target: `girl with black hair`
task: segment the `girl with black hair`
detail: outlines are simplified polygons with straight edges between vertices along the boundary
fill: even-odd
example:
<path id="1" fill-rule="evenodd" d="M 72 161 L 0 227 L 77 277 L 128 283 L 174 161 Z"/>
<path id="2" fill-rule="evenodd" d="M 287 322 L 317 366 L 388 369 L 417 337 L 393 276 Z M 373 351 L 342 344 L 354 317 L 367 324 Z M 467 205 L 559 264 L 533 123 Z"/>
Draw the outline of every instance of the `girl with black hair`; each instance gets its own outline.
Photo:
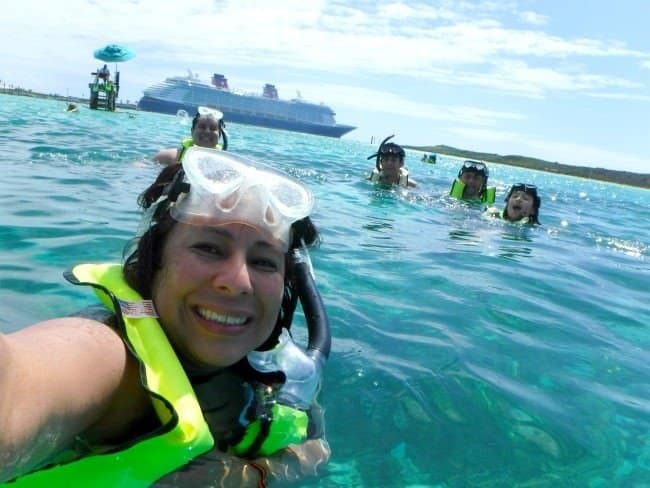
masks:
<path id="1" fill-rule="evenodd" d="M 517 183 L 510 188 L 505 198 L 505 205 L 502 210 L 492 207 L 486 209 L 486 215 L 494 217 L 498 217 L 511 222 L 526 224 L 535 224 L 539 225 L 539 209 L 541 205 L 541 199 L 537 192 L 537 187 L 531 184 Z"/>

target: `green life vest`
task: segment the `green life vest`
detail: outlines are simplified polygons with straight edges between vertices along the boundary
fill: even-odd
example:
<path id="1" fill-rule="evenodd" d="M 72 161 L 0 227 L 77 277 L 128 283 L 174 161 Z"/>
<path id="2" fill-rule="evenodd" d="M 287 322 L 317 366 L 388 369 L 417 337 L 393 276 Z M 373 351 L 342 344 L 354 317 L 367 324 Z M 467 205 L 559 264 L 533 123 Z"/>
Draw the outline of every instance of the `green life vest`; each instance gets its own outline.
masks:
<path id="1" fill-rule="evenodd" d="M 125 281 L 121 264 L 81 264 L 65 275 L 74 284 L 92 286 L 102 303 L 120 319 L 124 339 L 141 364 L 141 380 L 151 396 L 154 407 L 163 427 L 149 437 L 120 451 L 103 454 L 94 454 L 66 463 L 57 464 L 22 476 L 11 482 L 11 487 L 87 487 L 91 479 L 93 488 L 134 487 L 146 487 L 165 475 L 177 470 L 198 456 L 211 450 L 215 443 L 190 382 L 165 334 L 149 306 Z M 275 402 L 264 414 L 247 425 L 241 440 L 229 449 L 233 454 L 241 456 L 268 456 L 292 444 L 299 444 L 307 438 L 309 418 L 305 411 Z"/>
<path id="2" fill-rule="evenodd" d="M 142 298 L 125 282 L 120 264 L 77 265 L 66 277 L 76 284 L 93 286 L 99 298 L 107 308 L 123 318 L 124 339 L 141 363 L 141 373 L 143 384 L 155 399 L 154 405 L 163 427 L 152 435 L 118 452 L 87 456 L 66 464 L 60 464 L 27 474 L 16 479 L 10 486 L 15 487 L 88 487 L 146 487 L 163 476 L 178 469 L 193 459 L 213 448 L 214 441 L 189 381 L 167 338 L 155 318 L 151 316 L 135 316 L 127 311 L 144 303 Z M 121 313 L 121 308 L 128 313 Z"/>
<path id="3" fill-rule="evenodd" d="M 450 196 L 458 199 L 470 201 L 479 201 L 485 204 L 491 204 L 495 202 L 496 188 L 494 187 L 486 187 L 480 198 L 466 199 L 463 198 L 463 194 L 465 187 L 465 185 L 460 179 L 456 178 L 452 184 L 450 191 Z"/>
<path id="4" fill-rule="evenodd" d="M 178 161 L 182 161 L 182 159 L 187 149 L 193 146 L 194 146 L 193 138 L 191 137 L 187 137 L 189 138 L 184 138 L 181 143 L 181 146 L 180 151 L 178 155 Z M 218 144 L 213 148 L 220 150 L 222 149 L 222 145 Z"/>

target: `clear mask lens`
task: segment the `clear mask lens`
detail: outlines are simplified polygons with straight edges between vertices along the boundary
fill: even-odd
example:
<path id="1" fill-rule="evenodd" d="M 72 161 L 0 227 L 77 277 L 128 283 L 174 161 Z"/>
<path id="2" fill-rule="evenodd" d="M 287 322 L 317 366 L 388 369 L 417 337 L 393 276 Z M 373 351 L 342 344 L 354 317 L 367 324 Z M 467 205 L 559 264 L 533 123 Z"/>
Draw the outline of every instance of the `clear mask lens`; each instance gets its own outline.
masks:
<path id="1" fill-rule="evenodd" d="M 513 185 L 511 191 L 511 193 L 515 191 L 522 191 L 526 193 L 532 194 L 537 192 L 537 189 L 536 185 L 520 183 L 516 183 L 518 184 Z"/>
<path id="2" fill-rule="evenodd" d="M 197 110 L 198 114 L 202 116 L 208 116 L 213 118 L 216 120 L 221 120 L 223 117 L 223 113 L 220 111 L 216 109 L 204 106 L 199 106 Z"/>
<path id="3" fill-rule="evenodd" d="M 183 161 L 186 182 L 190 184 L 190 192 L 181 196 L 171 210 L 172 217 L 181 222 L 215 226 L 233 222 L 244 223 L 267 230 L 275 238 L 288 244 L 290 226 L 294 222 L 309 215 L 313 207 L 314 200 L 311 191 L 299 181 L 285 174 L 257 162 L 231 153 L 193 146 L 185 154 Z"/>
<path id="4" fill-rule="evenodd" d="M 482 173 L 487 179 L 489 172 L 487 167 L 483 162 L 473 161 L 468 160 L 463 163 L 463 166 L 461 170 L 461 174 L 468 170 Z"/>

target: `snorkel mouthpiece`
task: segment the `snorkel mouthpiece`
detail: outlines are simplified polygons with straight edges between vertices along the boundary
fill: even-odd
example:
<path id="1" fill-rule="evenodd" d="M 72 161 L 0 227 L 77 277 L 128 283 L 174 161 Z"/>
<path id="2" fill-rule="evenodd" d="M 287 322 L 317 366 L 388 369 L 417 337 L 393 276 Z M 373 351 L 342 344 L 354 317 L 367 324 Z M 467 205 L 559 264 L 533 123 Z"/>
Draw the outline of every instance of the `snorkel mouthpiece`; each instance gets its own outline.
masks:
<path id="1" fill-rule="evenodd" d="M 190 224 L 213 226 L 223 225 L 227 223 L 243 223 L 268 232 L 274 238 L 288 246 L 292 223 L 309 215 L 313 207 L 314 201 L 312 192 L 299 181 L 286 174 L 248 158 L 212 149 L 193 146 L 186 151 L 183 160 L 184 181 L 189 184 L 189 192 L 181 194 L 171 208 L 170 213 L 175 220 Z"/>

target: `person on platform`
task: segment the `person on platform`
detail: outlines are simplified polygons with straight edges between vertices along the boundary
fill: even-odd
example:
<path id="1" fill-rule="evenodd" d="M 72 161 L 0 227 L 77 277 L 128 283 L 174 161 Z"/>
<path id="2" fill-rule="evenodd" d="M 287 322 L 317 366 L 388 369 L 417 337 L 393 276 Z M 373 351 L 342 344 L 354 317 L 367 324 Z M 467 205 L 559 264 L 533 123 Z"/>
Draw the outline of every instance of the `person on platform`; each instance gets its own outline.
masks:
<path id="1" fill-rule="evenodd" d="M 105 83 L 109 82 L 110 76 L 110 71 L 105 63 L 102 68 L 97 72 L 97 77 L 103 81 Z"/>

